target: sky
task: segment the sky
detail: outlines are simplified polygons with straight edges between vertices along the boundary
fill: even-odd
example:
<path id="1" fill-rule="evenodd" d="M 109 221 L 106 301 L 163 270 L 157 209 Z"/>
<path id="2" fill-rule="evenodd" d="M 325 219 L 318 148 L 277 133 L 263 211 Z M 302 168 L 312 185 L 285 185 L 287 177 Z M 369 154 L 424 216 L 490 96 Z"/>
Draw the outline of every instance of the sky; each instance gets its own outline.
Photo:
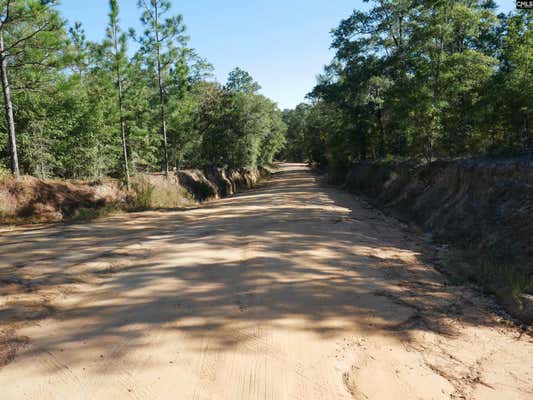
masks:
<path id="1" fill-rule="evenodd" d="M 331 43 L 331 30 L 337 26 L 341 19 L 348 17 L 355 8 L 362 8 L 367 5 L 361 0 L 188 0 L 172 0 L 172 14 L 182 14 L 190 39 L 190 45 L 214 66 L 216 79 L 221 83 L 225 82 L 229 72 L 237 66 L 249 72 L 262 86 L 261 93 L 277 102 L 280 108 L 292 108 L 304 100 L 305 95 L 313 88 L 317 76 L 334 55 L 329 48 Z M 108 16 L 108 0 L 62 0 L 59 7 L 64 17 L 71 23 L 79 20 L 83 25 L 89 40 L 98 41 L 104 37 Z M 120 0 L 121 22 L 124 29 L 132 27 L 139 31 L 141 27 L 139 20 L 140 12 L 136 6 L 137 0 Z M 514 9 L 515 0 L 495 0 L 503 13 Z"/>

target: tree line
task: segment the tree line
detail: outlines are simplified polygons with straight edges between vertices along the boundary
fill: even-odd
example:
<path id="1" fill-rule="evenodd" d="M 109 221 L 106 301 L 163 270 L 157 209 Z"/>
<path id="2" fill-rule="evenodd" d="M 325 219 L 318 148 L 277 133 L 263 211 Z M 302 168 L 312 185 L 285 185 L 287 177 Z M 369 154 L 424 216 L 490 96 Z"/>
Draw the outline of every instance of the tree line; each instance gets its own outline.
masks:
<path id="1" fill-rule="evenodd" d="M 285 157 L 296 160 L 308 160 L 342 169 L 359 160 L 391 158 L 413 158 L 427 160 L 439 157 L 510 154 L 533 148 L 533 11 L 524 10 L 508 14 L 496 14 L 496 4 L 491 0 L 371 0 L 367 11 L 356 10 L 332 31 L 332 47 L 335 51 L 335 57 L 320 76 L 306 103 L 284 112 L 284 119 L 288 127 Z"/>
<path id="2" fill-rule="evenodd" d="M 0 0 L 0 69 L 5 117 L 0 124 L 0 169 L 9 169 L 17 176 L 22 173 L 44 178 L 52 177 L 90 179 L 112 176 L 122 178 L 129 187 L 130 173 L 161 170 L 168 175 L 170 170 L 188 167 L 251 167 L 270 162 L 284 144 L 286 126 L 276 104 L 258 93 L 260 87 L 247 72 L 237 68 L 230 73 L 227 84 L 222 85 L 212 80 L 213 67 L 191 47 L 182 16 L 173 14 L 169 0 L 139 0 L 137 4 L 143 28 L 141 32 L 123 28 L 120 19 L 119 0 L 110 0 L 105 40 L 98 42 L 89 41 L 80 22 L 69 25 L 55 8 L 54 0 Z"/>

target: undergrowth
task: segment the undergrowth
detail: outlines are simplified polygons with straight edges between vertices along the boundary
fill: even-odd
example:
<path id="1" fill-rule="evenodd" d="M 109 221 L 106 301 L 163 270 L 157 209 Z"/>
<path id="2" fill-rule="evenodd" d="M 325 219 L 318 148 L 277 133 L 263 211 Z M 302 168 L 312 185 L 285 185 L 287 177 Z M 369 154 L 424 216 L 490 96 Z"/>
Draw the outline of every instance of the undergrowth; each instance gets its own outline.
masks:
<path id="1" fill-rule="evenodd" d="M 132 189 L 135 195 L 129 199 L 129 208 L 133 210 L 144 210 L 148 209 L 152 207 L 152 203 L 154 191 L 155 187 L 145 177 L 139 176 L 132 183 Z"/>
<path id="2" fill-rule="evenodd" d="M 122 212 L 122 210 L 118 204 L 114 203 L 111 203 L 99 208 L 79 208 L 71 219 L 71 220 L 78 221 L 87 221 L 106 216 L 112 213 Z"/>
<path id="3" fill-rule="evenodd" d="M 480 286 L 486 291 L 500 297 L 506 298 L 511 297 L 521 307 L 521 302 L 520 298 L 522 294 L 533 294 L 533 264 L 530 259 L 506 261 L 489 255 L 485 255 L 481 257 L 477 254 L 464 250 L 454 250 L 449 253 L 444 262 L 445 267 L 447 272 L 451 274 L 451 278 L 454 283 L 462 283 L 467 282 L 476 284 Z"/>
<path id="4" fill-rule="evenodd" d="M 139 211 L 157 208 L 172 208 L 179 207 L 190 204 L 192 201 L 191 197 L 185 189 L 175 182 L 163 180 L 158 184 L 151 183 L 148 178 L 141 176 L 137 176 L 132 184 L 133 195 L 128 200 L 128 209 L 134 211 Z"/>
<path id="5" fill-rule="evenodd" d="M 206 181 L 202 181 L 198 183 L 197 190 L 197 195 L 199 199 L 203 201 L 208 199 L 213 198 L 216 196 L 216 192 L 212 186 Z"/>

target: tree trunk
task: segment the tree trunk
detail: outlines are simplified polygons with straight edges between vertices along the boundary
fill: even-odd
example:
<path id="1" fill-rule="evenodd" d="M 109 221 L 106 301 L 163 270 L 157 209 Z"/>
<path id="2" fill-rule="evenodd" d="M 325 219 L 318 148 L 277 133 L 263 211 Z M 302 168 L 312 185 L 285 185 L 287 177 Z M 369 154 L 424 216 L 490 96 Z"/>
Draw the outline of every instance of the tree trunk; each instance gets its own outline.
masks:
<path id="1" fill-rule="evenodd" d="M 177 149 L 177 145 L 178 139 L 176 133 L 172 138 L 172 152 L 173 166 L 174 170 L 178 171 L 178 159 L 179 155 Z"/>
<path id="2" fill-rule="evenodd" d="M 168 177 L 169 175 L 169 165 L 168 144 L 166 124 L 166 114 L 165 105 L 164 86 L 162 76 L 161 62 L 160 45 L 159 31 L 158 22 L 159 15 L 158 14 L 157 2 L 154 2 L 155 8 L 154 12 L 155 16 L 155 24 L 156 46 L 157 65 L 158 79 L 159 93 L 160 103 L 160 109 L 161 129 L 163 138 L 164 150 L 164 168 L 165 176 Z"/>
<path id="3" fill-rule="evenodd" d="M 382 112 L 381 107 L 378 107 L 377 112 L 377 117 L 380 134 L 379 139 L 379 156 L 380 158 L 384 158 L 386 153 L 385 148 L 385 130 L 383 125 Z"/>
<path id="4" fill-rule="evenodd" d="M 7 71 L 7 55 L 6 53 L 2 29 L 0 29 L 0 73 L 1 77 L 5 110 L 5 115 L 7 124 L 9 143 L 11 158 L 11 170 L 17 179 L 20 175 L 17 150 L 14 118 L 12 100 Z"/>
<path id="5" fill-rule="evenodd" d="M 123 103 L 122 79 L 121 75 L 119 62 L 118 57 L 118 48 L 116 27 L 113 27 L 114 31 L 113 34 L 114 38 L 115 56 L 115 63 L 117 79 L 118 99 L 119 110 L 119 114 L 121 130 L 121 135 L 124 164 L 124 171 L 127 189 L 129 192 L 130 188 L 130 178 L 128 160 L 128 156 L 126 138 L 126 124 L 124 116 Z"/>
<path id="6" fill-rule="evenodd" d="M 126 140 L 126 124 L 123 115 L 123 109 L 121 95 L 118 96 L 120 97 L 119 104 L 120 121 L 121 129 L 121 135 L 123 151 L 124 165 L 124 170 L 127 190 L 129 191 L 131 186 L 130 183 L 130 177 L 128 161 L 128 156 Z"/>

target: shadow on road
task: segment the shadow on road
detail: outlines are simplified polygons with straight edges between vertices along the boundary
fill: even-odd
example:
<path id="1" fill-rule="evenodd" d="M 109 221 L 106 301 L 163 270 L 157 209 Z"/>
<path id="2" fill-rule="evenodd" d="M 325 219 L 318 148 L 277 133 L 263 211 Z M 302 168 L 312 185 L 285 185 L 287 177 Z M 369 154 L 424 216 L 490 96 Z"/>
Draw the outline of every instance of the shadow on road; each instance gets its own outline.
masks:
<path id="1" fill-rule="evenodd" d="M 473 300 L 463 288 L 447 286 L 442 276 L 424 264 L 424 245 L 414 240 L 393 221 L 359 203 L 346 193 L 321 186 L 309 171 L 302 168 L 278 173 L 260 189 L 184 212 L 152 212 L 118 216 L 89 223 L 16 230 L 2 234 L 0 252 L 0 286 L 5 299 L 0 310 L 0 319 L 5 326 L 46 318 L 59 326 L 57 336 L 38 338 L 38 344 L 22 352 L 20 356 L 31 358 L 33 352 L 55 352 L 67 346 L 84 342 L 84 352 L 100 351 L 102 343 L 121 343 L 121 353 L 146 344 L 142 339 L 151 329 L 161 329 L 191 341 L 210 336 L 213 351 L 248 345 L 262 346 L 253 332 L 259 325 L 280 326 L 297 331 L 306 331 L 324 337 L 335 337 L 350 333 L 390 336 L 408 342 L 412 333 L 426 330 L 453 337 L 463 325 L 491 325 L 494 321 L 479 300 Z M 81 351 L 78 362 L 84 362 Z"/>

